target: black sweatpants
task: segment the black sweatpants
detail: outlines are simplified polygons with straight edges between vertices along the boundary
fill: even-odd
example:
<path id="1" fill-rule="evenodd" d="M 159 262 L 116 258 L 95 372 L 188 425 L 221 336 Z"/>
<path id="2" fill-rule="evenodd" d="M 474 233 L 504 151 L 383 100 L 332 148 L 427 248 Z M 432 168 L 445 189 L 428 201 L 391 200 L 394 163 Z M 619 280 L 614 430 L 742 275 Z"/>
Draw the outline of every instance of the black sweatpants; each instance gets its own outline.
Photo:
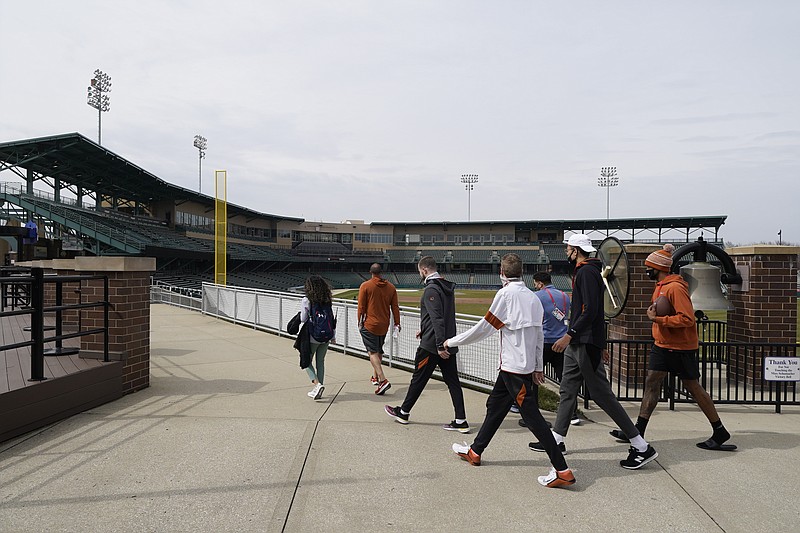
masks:
<path id="1" fill-rule="evenodd" d="M 539 441 L 543 445 L 553 467 L 560 471 L 568 468 L 565 460 L 550 430 L 539 409 L 538 400 L 538 386 L 533 381 L 533 374 L 517 374 L 500 370 L 497 380 L 487 399 L 486 405 L 487 409 L 485 419 L 471 447 L 476 454 L 481 455 L 499 428 L 513 403 L 517 403 L 520 409 L 520 413 L 527 426 Z"/>
<path id="2" fill-rule="evenodd" d="M 415 367 L 406 397 L 401 407 L 403 411 L 410 413 L 437 366 L 441 369 L 443 379 L 448 388 L 453 405 L 456 419 L 466 419 L 463 393 L 459 379 L 457 370 L 456 355 L 452 355 L 447 359 L 443 359 L 436 353 L 431 353 L 418 346 L 415 358 Z"/>

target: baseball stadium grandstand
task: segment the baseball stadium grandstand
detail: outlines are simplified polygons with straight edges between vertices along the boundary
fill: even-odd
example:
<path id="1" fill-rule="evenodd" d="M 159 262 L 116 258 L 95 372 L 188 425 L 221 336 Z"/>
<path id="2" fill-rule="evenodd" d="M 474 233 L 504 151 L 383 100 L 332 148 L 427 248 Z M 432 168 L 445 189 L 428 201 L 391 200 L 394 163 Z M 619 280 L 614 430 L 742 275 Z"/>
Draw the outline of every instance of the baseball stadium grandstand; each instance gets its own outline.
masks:
<path id="1" fill-rule="evenodd" d="M 370 264 L 383 263 L 388 279 L 400 287 L 419 287 L 416 263 L 422 256 L 433 255 L 445 275 L 464 287 L 497 288 L 500 258 L 511 251 L 520 255 L 526 265 L 525 280 L 531 285 L 531 275 L 538 270 L 552 271 L 556 287 L 571 289 L 563 239 L 573 233 L 586 233 L 598 242 L 610 235 L 626 242 L 685 244 L 704 234 L 706 240 L 721 246 L 719 231 L 727 216 L 594 220 L 447 222 L 370 222 L 348 220 L 337 223 L 310 222 L 298 217 L 261 213 L 241 206 L 227 204 L 227 284 L 281 291 L 302 285 L 309 273 L 321 274 L 335 288 L 354 288 L 367 278 Z M 74 133 L 0 143 L 0 251 L 5 262 L 40 259 L 70 258 L 79 255 L 131 255 L 157 258 L 153 282 L 192 290 L 214 281 L 215 223 L 215 198 L 173 185 L 81 135 Z M 38 227 L 38 241 L 25 240 L 24 226 L 32 222 Z"/>

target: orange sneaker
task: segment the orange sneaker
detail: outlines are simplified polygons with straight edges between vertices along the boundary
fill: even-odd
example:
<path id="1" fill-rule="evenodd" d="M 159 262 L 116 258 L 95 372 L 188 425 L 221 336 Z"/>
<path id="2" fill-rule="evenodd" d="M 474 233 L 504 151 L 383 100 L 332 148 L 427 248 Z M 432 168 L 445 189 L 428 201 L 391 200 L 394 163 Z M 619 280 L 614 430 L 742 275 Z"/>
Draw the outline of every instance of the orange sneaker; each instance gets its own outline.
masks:
<path id="1" fill-rule="evenodd" d="M 377 395 L 383 395 L 391 386 L 390 382 L 386 379 L 384 379 L 377 387 L 375 391 L 376 396 Z"/>
<path id="2" fill-rule="evenodd" d="M 574 484 L 576 480 L 571 470 L 569 469 L 562 471 L 558 471 L 554 468 L 551 468 L 550 473 L 545 476 L 538 476 L 538 482 L 543 486 L 552 488 L 565 487 Z"/>
<path id="3" fill-rule="evenodd" d="M 480 455 L 476 454 L 466 442 L 462 444 L 454 443 L 452 446 L 453 451 L 461 458 L 469 463 L 474 466 L 480 466 L 481 462 Z"/>

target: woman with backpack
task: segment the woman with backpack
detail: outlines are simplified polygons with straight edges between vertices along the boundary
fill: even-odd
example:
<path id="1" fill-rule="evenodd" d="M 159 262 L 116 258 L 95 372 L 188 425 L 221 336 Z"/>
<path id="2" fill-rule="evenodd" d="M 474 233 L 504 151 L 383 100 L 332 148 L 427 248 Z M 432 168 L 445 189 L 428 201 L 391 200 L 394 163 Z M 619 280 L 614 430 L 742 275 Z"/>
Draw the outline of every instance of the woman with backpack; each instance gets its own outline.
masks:
<path id="1" fill-rule="evenodd" d="M 308 277 L 305 283 L 305 296 L 301 302 L 301 323 L 307 323 L 309 329 L 311 349 L 311 363 L 305 369 L 314 385 L 313 389 L 308 392 L 308 396 L 316 400 L 321 399 L 324 388 L 324 360 L 330 342 L 335 336 L 335 329 L 336 325 L 332 307 L 332 293 L 329 285 L 321 276 L 313 275 Z"/>

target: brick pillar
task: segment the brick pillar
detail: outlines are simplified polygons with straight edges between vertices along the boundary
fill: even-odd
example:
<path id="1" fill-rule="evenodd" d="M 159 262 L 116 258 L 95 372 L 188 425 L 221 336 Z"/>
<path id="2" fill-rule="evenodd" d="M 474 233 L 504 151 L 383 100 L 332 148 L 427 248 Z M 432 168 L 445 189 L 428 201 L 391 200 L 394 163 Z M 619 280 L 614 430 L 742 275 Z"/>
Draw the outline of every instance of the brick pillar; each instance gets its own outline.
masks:
<path id="1" fill-rule="evenodd" d="M 649 306 L 655 283 L 645 275 L 645 267 L 644 262 L 648 255 L 654 251 L 661 249 L 661 246 L 641 244 L 626 244 L 625 249 L 627 254 L 630 277 L 630 282 L 628 298 L 623 312 L 616 317 L 609 320 L 608 339 L 648 341 L 652 340 L 652 322 L 646 317 L 646 310 Z M 619 352 L 614 354 L 613 366 L 619 368 L 619 376 L 624 379 L 643 381 L 647 371 L 646 362 L 646 353 L 641 353 L 641 348 L 634 346 L 621 345 Z"/>
<path id="2" fill-rule="evenodd" d="M 75 260 L 75 274 L 108 276 L 109 289 L 108 300 L 112 306 L 109 311 L 109 350 L 111 358 L 123 360 L 123 393 L 135 392 L 149 386 L 150 334 L 150 273 L 155 270 L 155 259 L 135 257 L 79 257 Z M 82 298 L 84 303 L 103 300 L 103 279 L 83 281 Z M 100 307 L 84 310 L 83 323 L 84 330 L 103 327 L 103 309 Z M 81 350 L 103 354 L 103 335 L 81 336 Z"/>
<path id="3" fill-rule="evenodd" d="M 732 286 L 728 298 L 735 309 L 728 313 L 727 341 L 746 344 L 775 343 L 797 343 L 797 280 L 799 247 L 789 246 L 758 245 L 732 248 L 725 251 L 730 255 L 743 279 L 742 285 Z M 751 384 L 759 384 L 763 367 L 761 350 L 742 350 L 731 354 L 736 360 L 730 363 L 736 369 L 737 379 L 744 381 L 743 375 L 747 375 L 746 381 Z"/>
<path id="4" fill-rule="evenodd" d="M 61 276 L 75 276 L 74 265 L 74 260 L 70 259 L 56 259 L 47 262 L 56 275 Z M 62 285 L 62 305 L 71 305 L 79 303 L 79 293 L 74 292 L 82 285 L 78 282 L 64 282 Z M 65 331 L 77 331 L 79 310 L 66 310 L 62 312 L 62 326 Z M 52 302 L 45 305 L 55 305 L 55 296 L 56 284 L 45 284 L 45 297 L 48 302 L 48 292 L 53 291 Z"/>

